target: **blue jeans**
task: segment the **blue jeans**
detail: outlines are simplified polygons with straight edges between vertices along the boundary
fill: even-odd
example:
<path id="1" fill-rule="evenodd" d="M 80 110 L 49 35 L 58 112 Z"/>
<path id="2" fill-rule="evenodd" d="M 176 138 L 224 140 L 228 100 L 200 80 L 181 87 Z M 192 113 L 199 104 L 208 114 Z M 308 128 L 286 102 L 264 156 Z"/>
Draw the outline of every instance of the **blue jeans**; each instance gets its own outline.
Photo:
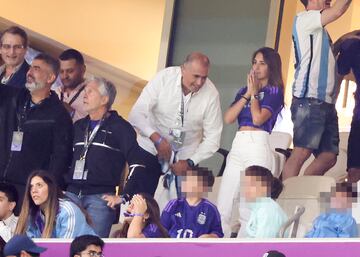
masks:
<path id="1" fill-rule="evenodd" d="M 108 206 L 106 201 L 102 199 L 103 194 L 81 195 L 80 197 L 73 193 L 67 191 L 66 196 L 87 211 L 92 221 L 92 226 L 95 230 L 96 234 L 103 238 L 108 238 L 110 233 L 111 227 L 115 220 L 116 216 L 116 211 Z M 113 193 L 108 193 L 111 194 Z"/>

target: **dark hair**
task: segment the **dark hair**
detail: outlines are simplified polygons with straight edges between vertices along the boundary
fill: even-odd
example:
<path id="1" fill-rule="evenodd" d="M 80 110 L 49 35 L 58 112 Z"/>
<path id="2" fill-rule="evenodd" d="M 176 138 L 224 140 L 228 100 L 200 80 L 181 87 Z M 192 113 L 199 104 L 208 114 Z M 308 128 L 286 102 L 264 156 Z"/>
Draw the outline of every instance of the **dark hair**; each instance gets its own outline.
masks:
<path id="1" fill-rule="evenodd" d="M 9 202 L 13 202 L 17 203 L 18 201 L 18 193 L 16 189 L 12 184 L 4 183 L 0 183 L 0 192 L 3 192 L 8 199 Z"/>
<path id="2" fill-rule="evenodd" d="M 70 246 L 70 257 L 73 257 L 78 254 L 85 250 L 89 245 L 94 245 L 100 247 L 102 251 L 104 246 L 104 242 L 100 237 L 93 235 L 83 235 L 75 238 L 72 242 Z"/>
<path id="3" fill-rule="evenodd" d="M 257 50 L 253 53 L 252 60 L 253 61 L 258 53 L 262 53 L 265 62 L 268 66 L 268 72 L 269 76 L 268 80 L 268 84 L 279 87 L 280 88 L 284 91 L 284 84 L 282 76 L 282 64 L 280 55 L 273 49 L 268 47 L 264 47 Z"/>
<path id="4" fill-rule="evenodd" d="M 306 8 L 308 4 L 308 0 L 300 0 L 305 7 Z"/>
<path id="5" fill-rule="evenodd" d="M 28 38 L 27 34 L 24 30 L 19 27 L 15 26 L 12 26 L 2 32 L 0 39 L 2 45 L 2 41 L 5 34 L 7 33 L 20 36 L 22 40 L 23 46 L 26 47 L 28 46 Z"/>
<path id="6" fill-rule="evenodd" d="M 345 192 L 347 193 L 347 197 L 357 198 L 357 191 L 356 184 L 353 184 L 349 182 L 343 182 L 341 183 L 336 183 L 335 188 L 332 189 L 333 194 L 334 193 L 337 192 Z"/>
<path id="7" fill-rule="evenodd" d="M 58 76 L 60 67 L 59 61 L 51 56 L 45 53 L 40 53 L 33 59 L 36 60 L 41 60 L 45 62 L 45 63 L 49 65 L 55 76 L 56 77 Z"/>
<path id="8" fill-rule="evenodd" d="M 245 173 L 246 176 L 251 176 L 260 177 L 261 181 L 265 182 L 268 189 L 269 194 L 272 199 L 276 200 L 282 191 L 284 186 L 280 179 L 277 178 L 272 175 L 271 171 L 266 168 L 261 166 L 254 165 L 246 168 Z"/>
<path id="9" fill-rule="evenodd" d="M 74 59 L 78 65 L 84 65 L 84 59 L 81 53 L 78 51 L 74 49 L 67 49 L 60 54 L 59 58 L 62 62 L 63 61 Z"/>
<path id="10" fill-rule="evenodd" d="M 150 216 L 146 219 L 145 223 L 145 227 L 151 224 L 155 224 L 158 228 L 163 237 L 166 238 L 168 237 L 168 233 L 161 223 L 160 218 L 160 209 L 158 204 L 154 198 L 150 195 L 146 193 L 138 193 L 145 199 L 147 206 L 147 208 L 146 213 Z M 127 235 L 130 224 L 127 222 L 125 222 L 121 230 L 115 233 L 115 237 L 126 238 L 127 238 Z"/>
<path id="11" fill-rule="evenodd" d="M 212 171 L 207 168 L 203 167 L 202 167 L 197 166 L 193 167 L 186 172 L 186 175 L 188 175 L 188 173 L 192 173 L 190 174 L 194 176 L 202 177 L 204 182 L 206 182 L 206 186 L 211 187 L 213 186 L 215 179 L 213 174 Z"/>
<path id="12" fill-rule="evenodd" d="M 44 180 L 48 187 L 48 198 L 44 204 L 45 206 L 44 210 L 45 222 L 44 228 L 42 234 L 42 238 L 50 238 L 55 227 L 56 219 L 59 209 L 59 199 L 65 199 L 71 201 L 65 197 L 61 189 L 59 188 L 53 175 L 47 171 L 43 170 L 34 170 L 29 176 L 27 180 L 24 198 L 16 229 L 15 234 L 25 234 L 29 222 L 34 222 L 37 213 L 40 207 L 35 204 L 32 199 L 31 194 L 31 181 L 34 177 L 38 176 Z M 81 206 L 74 203 L 81 210 L 85 217 L 87 223 L 91 225 L 91 221 L 88 215 Z"/>

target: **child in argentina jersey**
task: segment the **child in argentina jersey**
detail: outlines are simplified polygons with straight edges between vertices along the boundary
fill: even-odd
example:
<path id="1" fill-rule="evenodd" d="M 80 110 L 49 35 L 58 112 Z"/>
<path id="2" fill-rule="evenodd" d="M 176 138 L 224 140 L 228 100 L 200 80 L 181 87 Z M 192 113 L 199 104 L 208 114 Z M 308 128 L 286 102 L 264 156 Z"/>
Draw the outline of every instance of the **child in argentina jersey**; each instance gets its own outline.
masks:
<path id="1" fill-rule="evenodd" d="M 170 238 L 182 238 L 215 237 L 213 238 L 223 237 L 223 233 L 221 225 L 220 215 L 215 205 L 202 197 L 205 192 L 207 192 L 214 182 L 214 178 L 211 172 L 205 168 L 195 167 L 186 172 L 186 176 L 182 177 L 181 187 L 186 196 L 178 199 L 171 200 L 164 209 L 161 216 L 161 221 L 163 225 L 168 231 Z"/>

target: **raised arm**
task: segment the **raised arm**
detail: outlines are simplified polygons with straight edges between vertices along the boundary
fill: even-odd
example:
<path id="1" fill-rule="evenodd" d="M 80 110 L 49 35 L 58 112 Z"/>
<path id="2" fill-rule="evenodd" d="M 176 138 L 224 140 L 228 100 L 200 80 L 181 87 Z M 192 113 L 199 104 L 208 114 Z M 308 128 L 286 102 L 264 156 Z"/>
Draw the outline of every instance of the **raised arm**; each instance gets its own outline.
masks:
<path id="1" fill-rule="evenodd" d="M 325 26 L 330 23 L 336 20 L 342 16 L 351 4 L 352 0 L 337 0 L 332 7 L 328 8 L 323 10 L 321 14 L 321 22 L 323 26 Z"/>

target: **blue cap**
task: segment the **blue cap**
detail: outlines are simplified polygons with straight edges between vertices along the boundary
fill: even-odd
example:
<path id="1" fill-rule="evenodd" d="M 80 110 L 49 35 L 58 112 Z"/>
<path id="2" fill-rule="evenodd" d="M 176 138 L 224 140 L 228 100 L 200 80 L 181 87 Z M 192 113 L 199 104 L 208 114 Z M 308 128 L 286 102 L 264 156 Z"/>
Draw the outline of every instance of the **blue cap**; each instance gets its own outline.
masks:
<path id="1" fill-rule="evenodd" d="M 16 235 L 10 239 L 5 246 L 4 251 L 3 250 L 4 256 L 14 255 L 18 255 L 22 252 L 20 251 L 25 251 L 28 253 L 33 253 L 38 254 L 43 252 L 47 250 L 47 248 L 40 247 L 35 244 L 30 238 L 25 235 Z"/>

